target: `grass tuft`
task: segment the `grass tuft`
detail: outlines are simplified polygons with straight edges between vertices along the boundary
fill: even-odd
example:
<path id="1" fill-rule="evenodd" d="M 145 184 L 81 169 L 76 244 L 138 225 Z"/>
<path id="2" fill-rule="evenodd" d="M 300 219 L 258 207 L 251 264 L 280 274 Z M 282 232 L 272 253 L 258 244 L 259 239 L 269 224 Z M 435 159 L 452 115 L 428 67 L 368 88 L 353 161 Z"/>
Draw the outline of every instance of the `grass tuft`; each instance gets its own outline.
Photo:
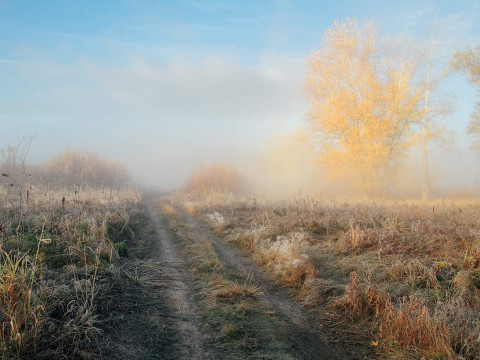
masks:
<path id="1" fill-rule="evenodd" d="M 226 284 L 217 285 L 217 289 L 213 293 L 214 298 L 219 300 L 226 301 L 235 302 L 242 299 L 249 298 L 255 298 L 263 294 L 258 284 L 252 283 L 252 275 L 250 274 L 242 284 L 236 281 L 230 281 Z"/>

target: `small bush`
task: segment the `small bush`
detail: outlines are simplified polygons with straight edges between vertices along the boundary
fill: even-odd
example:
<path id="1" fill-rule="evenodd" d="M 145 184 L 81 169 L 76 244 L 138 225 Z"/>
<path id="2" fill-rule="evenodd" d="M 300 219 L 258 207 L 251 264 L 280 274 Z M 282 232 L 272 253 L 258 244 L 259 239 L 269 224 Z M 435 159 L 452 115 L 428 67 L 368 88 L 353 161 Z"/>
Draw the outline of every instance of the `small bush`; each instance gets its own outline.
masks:
<path id="1" fill-rule="evenodd" d="M 75 229 L 78 236 L 85 236 L 89 234 L 90 228 L 88 221 L 84 221 L 86 220 L 82 221 L 78 224 L 77 225 Z"/>
<path id="2" fill-rule="evenodd" d="M 243 178 L 238 172 L 228 165 L 222 164 L 217 165 L 212 165 L 198 170 L 190 177 L 185 186 L 185 190 L 190 193 L 198 195 L 212 193 L 231 193 L 236 194 L 242 192 L 245 186 Z"/>
<path id="3" fill-rule="evenodd" d="M 126 244 L 123 240 L 122 242 L 114 243 L 114 248 L 117 252 L 120 257 L 128 257 L 128 253 Z"/>

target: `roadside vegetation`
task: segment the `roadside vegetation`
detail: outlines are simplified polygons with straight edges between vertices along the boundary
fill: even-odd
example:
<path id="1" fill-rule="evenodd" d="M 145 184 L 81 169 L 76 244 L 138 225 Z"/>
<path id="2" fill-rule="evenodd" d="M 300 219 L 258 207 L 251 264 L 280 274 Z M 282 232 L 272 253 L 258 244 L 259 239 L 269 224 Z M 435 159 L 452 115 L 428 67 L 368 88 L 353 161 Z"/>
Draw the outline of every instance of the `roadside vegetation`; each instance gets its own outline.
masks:
<path id="1" fill-rule="evenodd" d="M 334 22 L 324 35 L 321 47 L 309 55 L 303 89 L 309 105 L 298 139 L 316 159 L 315 168 L 331 181 L 366 200 L 314 198 L 305 196 L 277 198 L 253 195 L 241 173 L 227 164 L 215 164 L 197 169 L 181 190 L 156 203 L 163 218 L 159 222 L 152 198 L 148 199 L 148 214 L 126 168 L 87 151 L 67 150 L 38 165 L 27 163 L 32 137 L 23 137 L 18 144 L 1 150 L 0 176 L 0 359 L 58 359 L 180 357 L 193 356 L 184 339 L 202 330 L 192 349 L 199 349 L 208 358 L 243 359 L 293 359 L 328 355 L 297 350 L 299 346 L 316 342 L 317 328 L 324 328 L 316 352 L 327 342 L 329 349 L 345 351 L 349 359 L 480 359 L 480 201 L 432 201 L 435 187 L 430 170 L 435 144 L 447 150 L 452 134 L 444 124 L 454 106 L 441 94 L 448 74 L 456 70 L 477 87 L 480 83 L 480 47 L 468 48 L 456 54 L 451 61 L 442 55 L 433 31 L 428 42 L 416 43 L 403 36 L 395 39 L 382 37 L 374 25 L 351 20 Z M 246 267 L 224 254 L 239 255 L 220 246 L 217 236 L 212 242 L 211 232 L 235 247 L 255 263 L 256 278 L 238 272 Z M 474 137 L 473 150 L 480 150 L 480 103 L 476 104 L 467 132 Z M 421 154 L 421 181 L 404 175 L 415 168 L 413 156 Z M 394 201 L 392 197 L 407 193 L 411 186 L 422 201 Z M 285 316 L 285 310 L 298 309 L 303 317 Z M 315 331 L 302 331 L 312 325 L 310 314 L 316 318 Z M 305 342 L 293 341 L 292 336 L 305 336 Z M 277 304 L 265 295 L 277 294 Z M 283 155 L 277 155 L 276 162 L 284 164 Z M 182 305 L 196 314 L 179 311 Z M 160 256 L 172 251 L 175 257 Z"/>
<path id="2" fill-rule="evenodd" d="M 47 183 L 28 172 L 29 168 L 25 162 L 27 151 L 21 146 L 7 148 L 2 167 L 3 183 L 0 189 L 0 359 L 20 359 L 89 358 L 98 352 L 98 338 L 112 318 L 109 307 L 111 302 L 109 290 L 120 273 L 121 258 L 128 256 L 126 242 L 133 239 L 138 231 L 141 196 L 137 191 L 121 186 L 122 178 L 113 186 L 86 186 L 80 182 L 72 183 L 76 177 L 68 178 L 62 173 L 69 165 L 81 169 L 80 162 L 69 162 L 69 156 L 60 157 L 55 160 L 60 166 L 55 174 L 50 170 L 51 177 Z M 106 169 L 90 167 L 90 176 L 95 178 L 95 171 L 102 171 Z M 89 165 L 100 164 L 99 159 L 95 162 L 84 162 Z M 41 170 L 52 169 L 48 166 Z"/>

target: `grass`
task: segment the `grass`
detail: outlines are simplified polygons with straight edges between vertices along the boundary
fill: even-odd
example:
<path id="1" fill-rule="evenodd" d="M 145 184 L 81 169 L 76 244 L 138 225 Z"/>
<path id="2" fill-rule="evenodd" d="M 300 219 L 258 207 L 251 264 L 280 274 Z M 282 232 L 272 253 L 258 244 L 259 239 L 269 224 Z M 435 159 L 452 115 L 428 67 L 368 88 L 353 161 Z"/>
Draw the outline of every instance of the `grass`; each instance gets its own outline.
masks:
<path id="1" fill-rule="evenodd" d="M 224 301 L 230 301 L 235 302 L 242 299 L 251 298 L 256 298 L 262 294 L 261 288 L 256 284 L 252 282 L 251 274 L 243 282 L 233 281 L 228 281 L 227 283 L 218 285 L 213 294 L 214 298 Z"/>
<path id="2" fill-rule="evenodd" d="M 305 305 L 320 308 L 325 315 L 320 320 L 336 334 L 332 341 L 340 341 L 381 358 L 387 358 L 476 359 L 480 357 L 480 346 L 477 340 L 480 327 L 479 305 L 480 283 L 480 203 L 475 201 L 452 202 L 438 201 L 427 204 L 411 202 L 374 203 L 376 202 L 319 200 L 307 198 L 279 199 L 264 199 L 218 194 L 214 196 L 192 197 L 185 193 L 179 193 L 171 198 L 190 213 L 203 220 L 217 234 L 246 252 L 281 284 L 290 288 Z"/>
<path id="3" fill-rule="evenodd" d="M 11 354 L 19 358 L 26 352 L 26 348 L 32 343 L 34 347 L 32 350 L 35 351 L 35 346 L 45 309 L 39 300 L 38 295 L 32 292 L 35 279 L 35 267 L 29 260 L 22 256 L 7 253 L 2 251 L 1 256 L 0 279 L 0 300 L 2 305 L 0 310 L 3 320 L 0 335 L 0 348 L 4 354 L 8 349 Z"/>
<path id="4" fill-rule="evenodd" d="M 72 192 L 68 190 L 47 190 L 39 188 L 29 190 L 28 203 L 23 204 L 21 213 L 17 211 L 18 199 L 7 191 L 0 191 L 0 359 L 43 358 L 61 358 L 82 359 L 95 356 L 97 340 L 102 332 L 101 318 L 105 315 L 97 310 L 107 287 L 98 281 L 100 276 L 114 280 L 118 270 L 121 248 L 118 244 L 123 244 L 134 236 L 136 214 L 141 195 L 133 191 L 86 190 Z"/>

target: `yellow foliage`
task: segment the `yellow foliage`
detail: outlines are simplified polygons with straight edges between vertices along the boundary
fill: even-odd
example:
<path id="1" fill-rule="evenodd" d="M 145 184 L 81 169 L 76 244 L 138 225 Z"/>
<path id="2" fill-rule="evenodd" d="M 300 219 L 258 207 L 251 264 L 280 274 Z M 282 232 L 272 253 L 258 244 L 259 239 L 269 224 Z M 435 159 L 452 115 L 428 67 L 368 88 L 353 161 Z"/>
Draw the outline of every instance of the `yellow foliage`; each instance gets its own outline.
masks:
<path id="1" fill-rule="evenodd" d="M 369 195 L 377 195 L 379 190 L 386 191 L 389 185 L 392 168 L 405 150 L 413 144 L 411 138 L 413 127 L 419 120 L 419 106 L 421 99 L 421 87 L 416 85 L 412 80 L 416 71 L 416 62 L 403 51 L 381 52 L 375 29 L 369 23 L 360 30 L 355 19 L 345 22 L 336 21 L 325 34 L 323 49 L 311 53 L 305 85 L 311 104 L 307 117 L 308 133 L 310 140 L 319 152 L 319 163 L 327 169 L 333 179 L 343 178 L 348 179 L 351 185 L 364 191 Z"/>

